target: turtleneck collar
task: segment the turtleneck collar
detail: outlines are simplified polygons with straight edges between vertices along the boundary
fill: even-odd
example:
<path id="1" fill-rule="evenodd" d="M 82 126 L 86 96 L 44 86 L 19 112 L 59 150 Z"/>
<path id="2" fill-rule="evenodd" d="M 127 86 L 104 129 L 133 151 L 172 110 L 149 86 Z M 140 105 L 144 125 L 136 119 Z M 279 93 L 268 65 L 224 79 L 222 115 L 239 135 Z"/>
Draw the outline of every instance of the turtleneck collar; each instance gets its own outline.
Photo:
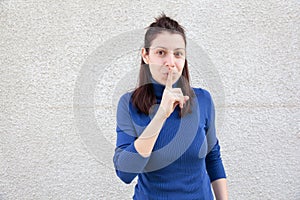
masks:
<path id="1" fill-rule="evenodd" d="M 161 100 L 163 94 L 164 88 L 165 90 L 165 85 L 163 85 L 159 83 L 152 78 L 151 77 L 151 82 L 152 82 L 155 95 L 158 100 Z M 178 81 L 176 81 L 173 85 L 174 88 L 177 87 L 178 83 Z"/>

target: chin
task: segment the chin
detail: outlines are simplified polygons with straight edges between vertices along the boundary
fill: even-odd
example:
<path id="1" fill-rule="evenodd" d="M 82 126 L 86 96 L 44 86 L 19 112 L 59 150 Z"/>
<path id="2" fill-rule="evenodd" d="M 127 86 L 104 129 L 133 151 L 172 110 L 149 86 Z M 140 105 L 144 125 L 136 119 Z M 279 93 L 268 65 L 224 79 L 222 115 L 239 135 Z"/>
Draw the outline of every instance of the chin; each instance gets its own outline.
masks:
<path id="1" fill-rule="evenodd" d="M 166 80 L 164 80 L 162 81 L 157 82 L 162 85 L 166 85 Z"/>

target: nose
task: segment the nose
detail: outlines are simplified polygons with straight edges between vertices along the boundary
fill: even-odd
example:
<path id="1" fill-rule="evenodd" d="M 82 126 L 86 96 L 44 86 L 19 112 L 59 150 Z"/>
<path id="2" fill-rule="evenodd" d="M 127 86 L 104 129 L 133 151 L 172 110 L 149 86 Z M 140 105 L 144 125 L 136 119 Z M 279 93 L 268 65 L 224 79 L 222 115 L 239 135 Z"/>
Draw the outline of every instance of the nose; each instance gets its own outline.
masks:
<path id="1" fill-rule="evenodd" d="M 174 67 L 175 65 L 175 59 L 173 54 L 172 53 L 168 53 L 168 54 L 165 59 L 165 66 L 170 67 Z"/>

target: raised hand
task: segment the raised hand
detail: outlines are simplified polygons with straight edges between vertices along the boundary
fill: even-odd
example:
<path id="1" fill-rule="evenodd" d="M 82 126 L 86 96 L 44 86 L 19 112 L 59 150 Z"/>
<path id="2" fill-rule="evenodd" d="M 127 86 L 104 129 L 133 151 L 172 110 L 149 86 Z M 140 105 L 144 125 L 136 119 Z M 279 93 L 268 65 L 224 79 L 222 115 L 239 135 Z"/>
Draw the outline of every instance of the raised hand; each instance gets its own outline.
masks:
<path id="1" fill-rule="evenodd" d="M 189 96 L 184 96 L 182 92 L 181 88 L 173 88 L 173 79 L 172 75 L 173 71 L 172 68 L 170 68 L 168 74 L 164 92 L 162 98 L 162 100 L 160 106 L 161 112 L 162 110 L 166 118 L 168 118 L 174 110 L 175 109 L 178 104 L 182 110 L 184 105 L 189 98 Z"/>

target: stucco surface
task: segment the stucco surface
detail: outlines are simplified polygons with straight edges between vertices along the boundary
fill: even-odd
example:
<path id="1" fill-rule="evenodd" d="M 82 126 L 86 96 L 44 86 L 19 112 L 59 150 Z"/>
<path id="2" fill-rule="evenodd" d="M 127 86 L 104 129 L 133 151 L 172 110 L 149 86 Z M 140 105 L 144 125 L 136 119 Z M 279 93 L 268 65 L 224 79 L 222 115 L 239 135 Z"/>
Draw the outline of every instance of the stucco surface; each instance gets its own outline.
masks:
<path id="1" fill-rule="evenodd" d="M 135 182 L 129 185 L 124 184 L 116 177 L 112 163 L 113 146 L 115 141 L 115 107 L 118 98 L 122 93 L 135 86 L 139 60 L 138 49 L 123 52 L 115 51 L 115 55 L 106 56 L 105 52 L 114 53 L 115 46 L 106 46 L 125 36 L 137 33 L 148 25 L 163 11 L 180 22 L 186 29 L 191 48 L 189 53 L 195 56 L 197 47 L 201 48 L 209 61 L 207 67 L 191 61 L 191 79 L 194 87 L 202 87 L 210 91 L 215 100 L 217 116 L 217 129 L 222 151 L 222 155 L 227 174 L 230 199 L 300 199 L 300 139 L 299 122 L 300 115 L 299 94 L 300 86 L 299 15 L 300 5 L 299 1 L 257 1 L 173 1 L 97 1 L 93 0 L 79 1 L 28 1 L 0 0 L 0 7 L 0 147 L 0 199 L 131 199 Z M 83 91 L 89 91 L 84 82 L 95 83 L 89 97 L 93 101 L 87 101 L 85 105 L 103 137 L 98 142 L 96 137 L 84 135 L 81 130 L 85 126 L 89 126 L 90 120 L 84 121 L 79 113 Z M 91 74 L 99 73 L 96 79 L 90 80 L 82 78 L 87 69 Z M 131 44 L 131 39 L 117 44 L 122 48 Z M 105 147 L 97 151 L 98 144 Z"/>

